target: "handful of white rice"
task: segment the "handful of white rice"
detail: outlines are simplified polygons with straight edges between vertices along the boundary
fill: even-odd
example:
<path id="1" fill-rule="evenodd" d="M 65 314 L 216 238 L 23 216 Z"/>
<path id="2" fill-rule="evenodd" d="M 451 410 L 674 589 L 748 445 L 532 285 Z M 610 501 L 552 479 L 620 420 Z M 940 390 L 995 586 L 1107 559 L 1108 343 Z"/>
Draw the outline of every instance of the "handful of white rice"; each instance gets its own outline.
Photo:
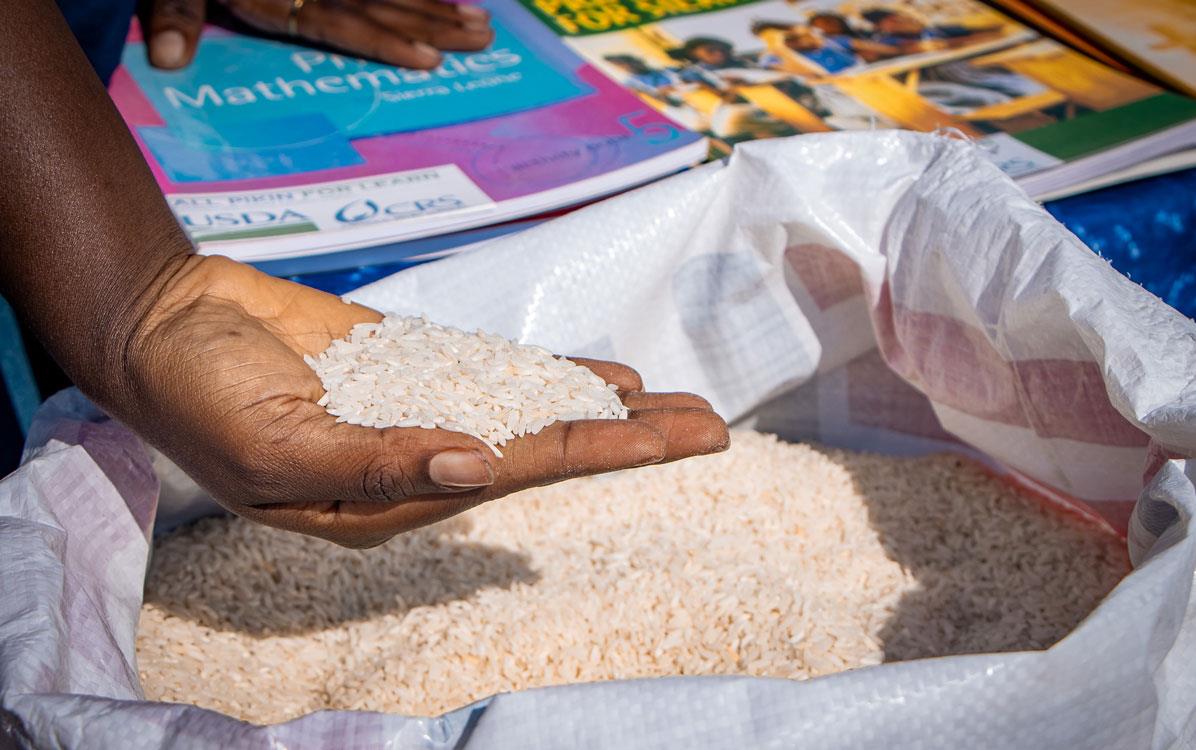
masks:
<path id="1" fill-rule="evenodd" d="M 724 454 L 530 490 L 476 508 L 463 516 L 397 537 L 373 550 L 353 550 L 234 518 L 207 519 L 156 542 L 138 634 L 138 662 L 147 699 L 193 703 L 254 722 L 278 722 L 325 707 L 434 715 L 499 692 L 563 683 L 671 675 L 742 674 L 802 679 L 885 662 L 938 655 L 1047 648 L 1074 628 L 1129 569 L 1124 543 L 1109 532 L 1042 506 L 969 462 L 947 455 L 902 459 L 786 443 L 743 430 Z"/>
<path id="2" fill-rule="evenodd" d="M 625 419 L 628 413 L 614 389 L 586 367 L 556 356 L 541 347 L 519 344 L 496 335 L 479 331 L 471 333 L 429 322 L 425 317 L 386 316 L 381 322 L 355 325 L 347 338 L 335 341 L 317 357 L 304 357 L 321 379 L 326 392 L 318 403 L 343 422 L 371 427 L 405 427 L 438 428 L 467 434 L 486 442 L 499 457 L 499 446 L 516 437 L 536 433 L 556 421 L 587 419 Z"/>

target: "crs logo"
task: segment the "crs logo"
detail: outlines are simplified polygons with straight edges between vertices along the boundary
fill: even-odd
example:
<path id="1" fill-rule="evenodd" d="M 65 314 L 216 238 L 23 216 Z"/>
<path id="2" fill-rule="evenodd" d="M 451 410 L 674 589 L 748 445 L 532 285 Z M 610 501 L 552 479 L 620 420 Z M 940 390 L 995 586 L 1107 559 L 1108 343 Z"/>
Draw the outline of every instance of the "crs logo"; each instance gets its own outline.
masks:
<path id="1" fill-rule="evenodd" d="M 361 223 L 376 219 L 397 219 L 464 208 L 468 205 L 455 195 L 443 195 L 438 197 L 399 201 L 385 205 L 381 205 L 372 199 L 357 199 L 339 209 L 335 214 L 335 218 L 339 223 L 350 224 Z"/>
<path id="2" fill-rule="evenodd" d="M 336 212 L 335 217 L 338 222 L 343 223 L 356 223 L 366 221 L 376 216 L 379 211 L 379 206 L 375 201 L 368 199 L 358 199 L 344 206 Z"/>

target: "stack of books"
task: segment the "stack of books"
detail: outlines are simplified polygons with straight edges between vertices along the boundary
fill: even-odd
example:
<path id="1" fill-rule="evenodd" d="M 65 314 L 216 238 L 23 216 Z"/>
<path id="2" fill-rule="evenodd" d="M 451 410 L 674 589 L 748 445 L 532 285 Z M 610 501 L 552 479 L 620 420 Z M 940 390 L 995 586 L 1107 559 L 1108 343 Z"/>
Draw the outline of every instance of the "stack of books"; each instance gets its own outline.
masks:
<path id="1" fill-rule="evenodd" d="M 1067 0 L 989 0 L 995 5 L 1019 20 L 1118 70 L 1133 74 L 1161 86 L 1196 97 L 1196 4 L 1190 0 Z M 1196 149 L 1188 148 L 1141 160 L 1127 167 L 1073 183 L 1041 196 L 1044 200 L 1083 192 L 1140 178 L 1196 166 Z"/>
<path id="2" fill-rule="evenodd" d="M 204 33 L 193 65 L 178 72 L 151 68 L 136 25 L 110 90 L 182 225 L 202 250 L 260 264 L 275 273 L 298 273 L 378 262 L 435 258 L 532 225 L 558 213 L 728 153 L 741 141 L 840 130 L 895 128 L 950 132 L 971 139 L 1036 198 L 1055 197 L 1196 162 L 1196 100 L 1162 87 L 1193 80 L 1171 63 L 1140 76 L 1142 55 L 1110 52 L 1048 10 L 1047 0 L 999 0 L 1008 14 L 969 0 L 481 0 L 494 19 L 496 41 L 482 53 L 448 53 L 438 70 L 414 71 L 211 27 Z M 1187 0 L 1150 0 L 1185 10 Z M 1060 36 L 1065 44 L 1042 35 L 1024 22 Z M 1096 6 L 1118 6 L 1116 0 L 1084 0 Z"/>

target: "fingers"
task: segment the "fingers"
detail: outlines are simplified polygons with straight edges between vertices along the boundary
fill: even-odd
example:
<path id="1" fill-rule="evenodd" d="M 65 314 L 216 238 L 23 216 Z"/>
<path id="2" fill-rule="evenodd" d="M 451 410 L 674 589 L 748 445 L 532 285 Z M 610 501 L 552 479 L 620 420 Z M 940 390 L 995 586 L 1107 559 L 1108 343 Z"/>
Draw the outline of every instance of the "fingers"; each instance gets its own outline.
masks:
<path id="1" fill-rule="evenodd" d="M 535 436 L 518 439 L 507 444 L 504 457 L 499 463 L 501 478 L 490 487 L 456 494 L 415 496 L 398 503 L 342 502 L 335 500 L 243 507 L 237 511 L 251 520 L 287 530 L 313 535 L 345 546 L 358 548 L 375 546 L 397 534 L 447 518 L 483 502 L 529 487 L 553 483 L 567 478 L 658 462 L 669 454 L 664 435 L 647 421 L 621 420 L 596 420 L 555 423 Z"/>
<path id="2" fill-rule="evenodd" d="M 671 461 L 725 450 L 730 442 L 725 422 L 713 412 L 700 408 L 661 408 L 633 412 L 628 420 L 589 420 L 554 423 L 537 435 L 522 437 L 505 445 L 498 480 L 482 494 L 495 497 L 531 487 L 550 484 L 572 478 Z"/>
<path id="3" fill-rule="evenodd" d="M 669 454 L 664 435 L 648 421 L 628 420 L 594 420 L 556 423 L 535 436 L 517 439 L 504 445 L 504 457 L 499 463 L 500 478 L 491 487 L 456 494 L 415 497 L 400 503 L 319 502 L 247 508 L 239 512 L 254 521 L 327 539 L 341 545 L 357 548 L 375 546 L 397 534 L 447 518 L 483 502 L 534 486 L 549 484 L 573 477 L 656 463 Z"/>
<path id="4" fill-rule="evenodd" d="M 535 486 L 546 485 L 574 477 L 657 463 L 665 457 L 668 448 L 665 436 L 649 422 L 630 420 L 584 420 L 553 423 L 536 435 L 523 437 L 505 444 L 500 479 L 492 489 L 496 493 L 509 493 Z"/>
<path id="5" fill-rule="evenodd" d="M 668 393 L 632 392 L 621 395 L 621 401 L 629 410 L 670 409 L 678 409 L 687 408 L 713 411 L 712 406 L 702 397 L 689 393 Z"/>
<path id="6" fill-rule="evenodd" d="M 307 401 L 297 401 L 284 408 L 267 404 L 263 412 L 282 416 L 273 417 L 240 443 L 254 447 L 247 459 L 250 464 L 242 473 L 248 492 L 242 492 L 245 503 L 255 505 L 340 502 L 359 503 L 396 503 L 410 498 L 479 489 L 495 483 L 497 459 L 485 444 L 465 434 L 440 430 L 390 428 L 380 429 L 339 423 L 321 407 Z"/>
<path id="7" fill-rule="evenodd" d="M 294 16 L 298 37 L 357 55 L 405 68 L 429 69 L 441 64 L 440 50 L 481 50 L 493 40 L 488 14 L 482 8 L 428 0 L 308 0 Z M 240 19 L 260 29 L 277 33 L 287 33 L 291 25 L 292 4 L 286 0 L 231 0 L 228 5 Z"/>
<path id="8" fill-rule="evenodd" d="M 416 3 L 424 12 L 410 9 L 391 3 L 368 3 L 363 9 L 367 18 L 396 36 L 402 36 L 414 42 L 423 43 L 440 50 L 474 51 L 485 48 L 494 38 L 487 17 L 476 21 L 462 19 L 453 6 L 437 2 Z M 447 12 L 437 14 L 439 8 L 445 8 Z"/>
<path id="9" fill-rule="evenodd" d="M 400 504 L 323 502 L 277 506 L 250 507 L 238 509 L 238 513 L 249 520 L 276 528 L 317 537 L 346 547 L 359 549 L 374 547 L 399 534 L 440 521 L 467 510 L 483 501 L 477 492 L 465 494 L 415 498 Z"/>
<path id="10" fill-rule="evenodd" d="M 338 424 L 342 436 L 337 438 L 343 445 L 313 452 L 309 462 L 314 500 L 336 500 L 392 503 L 423 495 L 468 490 L 488 486 L 495 481 L 494 456 L 486 446 L 472 437 L 442 430 L 406 429 L 380 429 Z"/>
<path id="11" fill-rule="evenodd" d="M 366 540 L 368 546 L 374 546 L 400 533 L 441 521 L 464 512 L 484 502 L 484 498 L 478 493 L 465 493 L 435 498 L 419 498 L 400 506 L 389 506 L 354 504 L 341 506 L 337 520 L 339 528 Z"/>
<path id="12" fill-rule="evenodd" d="M 397 33 L 365 13 L 339 5 L 326 5 L 322 2 L 307 6 L 299 17 L 299 34 L 304 38 L 395 66 L 417 69 L 431 69 L 440 64 L 441 56 L 437 49 L 408 35 L 405 31 Z"/>
<path id="13" fill-rule="evenodd" d="M 490 27 L 490 14 L 483 7 L 457 2 L 442 2 L 438 0 L 390 0 L 383 4 L 404 8 L 449 22 L 456 23 L 466 26 L 477 26 Z"/>
<path id="14" fill-rule="evenodd" d="M 153 0 L 149 17 L 148 40 L 149 60 L 155 67 L 167 69 L 179 69 L 189 64 L 194 56 L 205 17 L 205 0 Z"/>
<path id="15" fill-rule="evenodd" d="M 616 362 L 576 357 L 568 357 L 569 360 L 590 370 L 611 385 L 615 385 L 620 393 L 627 392 L 641 391 L 643 387 L 642 380 L 638 372 L 627 366 Z"/>
<path id="16" fill-rule="evenodd" d="M 641 376 L 629 366 L 616 362 L 575 357 L 569 357 L 570 361 L 589 369 L 608 383 L 617 387 L 622 403 L 630 410 L 677 408 L 697 408 L 712 412 L 712 405 L 705 399 L 692 393 L 658 393 L 642 391 L 643 385 Z"/>
<path id="17" fill-rule="evenodd" d="M 285 444 L 286 463 L 273 471 L 249 470 L 254 505 L 335 502 L 348 503 L 397 503 L 428 495 L 481 491 L 487 499 L 575 477 L 641 466 L 724 450 L 729 442 L 725 422 L 707 408 L 661 406 L 680 396 L 688 402 L 697 398 L 686 394 L 643 394 L 642 402 L 656 407 L 635 409 L 628 420 L 588 420 L 553 423 L 539 433 L 506 443 L 500 460 L 482 442 L 461 433 L 415 428 L 378 429 L 338 423 L 320 407 L 305 401 L 294 408 L 302 413 L 292 420 L 283 420 L 255 439 L 258 445 Z M 259 456 L 258 463 L 270 465 Z"/>
<path id="18" fill-rule="evenodd" d="M 685 458 L 725 451 L 729 446 L 729 434 L 727 426 L 723 419 L 707 408 L 663 408 L 631 411 L 629 421 L 649 424 L 664 436 L 666 449 L 659 463 L 665 463 Z"/>
<path id="19" fill-rule="evenodd" d="M 399 502 L 345 502 L 333 499 L 242 508 L 239 513 L 258 522 L 327 539 L 348 547 L 373 547 L 400 533 L 447 518 L 486 501 L 532 487 L 549 484 L 576 477 L 659 463 L 725 450 L 729 442 L 726 425 L 715 413 L 703 408 L 637 410 L 629 420 L 594 420 L 554 423 L 537 435 L 514 440 L 504 445 L 504 458 L 496 462 L 497 476 L 491 485 L 448 494 L 398 494 Z M 424 433 L 453 435 L 431 430 Z M 328 470 L 316 467 L 313 474 Z"/>

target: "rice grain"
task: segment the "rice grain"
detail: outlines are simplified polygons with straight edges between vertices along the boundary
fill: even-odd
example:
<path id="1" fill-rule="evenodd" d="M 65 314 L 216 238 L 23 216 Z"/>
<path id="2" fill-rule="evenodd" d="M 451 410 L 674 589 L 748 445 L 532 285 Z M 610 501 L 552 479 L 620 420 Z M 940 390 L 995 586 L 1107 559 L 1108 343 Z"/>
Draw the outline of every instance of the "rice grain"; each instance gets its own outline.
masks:
<path id="1" fill-rule="evenodd" d="M 501 458 L 499 446 L 516 437 L 536 433 L 556 420 L 625 419 L 628 413 L 613 388 L 587 368 L 559 357 L 540 347 L 518 344 L 496 335 L 479 331 L 472 333 L 432 323 L 422 317 L 386 316 L 381 322 L 359 324 L 317 356 L 304 358 L 319 376 L 326 392 L 317 402 L 341 422 L 372 427 L 440 428 L 468 434 L 486 443 Z"/>
<path id="2" fill-rule="evenodd" d="M 498 692 L 573 682 L 673 675 L 744 674 L 803 679 L 885 662 L 939 655 L 1046 648 L 1075 627 L 1130 568 L 1122 541 L 1021 495 L 965 460 L 947 454 L 909 460 L 780 442 L 770 436 L 737 430 L 728 453 L 520 493 L 362 552 L 232 518 L 205 519 L 157 542 L 138 634 L 138 659 L 147 699 L 189 702 L 254 722 L 279 722 L 323 707 L 435 715 Z"/>

